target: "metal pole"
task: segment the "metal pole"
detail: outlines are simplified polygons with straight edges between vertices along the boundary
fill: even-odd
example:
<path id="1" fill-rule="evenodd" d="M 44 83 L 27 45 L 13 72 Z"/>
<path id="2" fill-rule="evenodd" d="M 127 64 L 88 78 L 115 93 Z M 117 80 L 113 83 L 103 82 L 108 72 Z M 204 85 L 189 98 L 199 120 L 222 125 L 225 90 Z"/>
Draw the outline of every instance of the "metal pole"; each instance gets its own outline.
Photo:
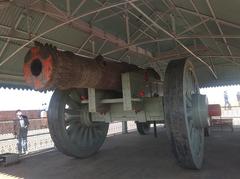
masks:
<path id="1" fill-rule="evenodd" d="M 215 20 L 216 18 L 216 16 L 212 7 L 209 1 L 210 0 L 206 0 L 208 6 L 212 15 L 214 18 Z M 223 40 L 230 55 L 231 56 L 233 56 L 232 52 L 229 46 L 225 37 L 223 37 Z M 217 25 L 218 29 L 222 36 L 224 36 L 223 30 L 222 29 L 219 23 L 220 22 L 215 21 L 216 25 Z M 236 59 L 232 58 L 233 61 L 236 61 L 234 60 Z"/>
<path id="2" fill-rule="evenodd" d="M 172 34 L 163 28 L 158 24 L 155 22 L 146 14 L 133 3 L 131 2 L 128 3 L 133 7 L 141 14 L 147 19 L 156 27 L 162 31 L 166 34 L 173 39 L 188 52 L 199 61 L 205 65 L 213 75 L 215 78 L 216 80 L 217 78 L 217 76 L 211 67 L 204 61 L 194 53 L 186 46 L 180 41 Z"/>
<path id="3" fill-rule="evenodd" d="M 122 124 L 122 134 L 127 134 L 128 132 L 127 121 L 123 121 Z"/>
<path id="4" fill-rule="evenodd" d="M 131 0 L 133 1 L 126 2 L 122 2 L 114 4 L 107 6 L 106 7 L 91 11 L 87 13 L 83 14 L 71 19 L 57 25 L 51 28 L 36 36 L 23 45 L 22 45 L 12 53 L 4 60 L 0 63 L 0 66 L 4 65 L 7 62 L 15 55 L 21 50 L 25 47 L 33 42 L 39 38 L 59 28 L 66 25 L 79 19 L 95 13 L 101 11 L 102 11 L 118 6 L 123 5 L 127 3 L 137 1 L 135 0 Z"/>
<path id="5" fill-rule="evenodd" d="M 154 121 L 154 137 L 157 138 L 157 132 L 156 121 Z"/>

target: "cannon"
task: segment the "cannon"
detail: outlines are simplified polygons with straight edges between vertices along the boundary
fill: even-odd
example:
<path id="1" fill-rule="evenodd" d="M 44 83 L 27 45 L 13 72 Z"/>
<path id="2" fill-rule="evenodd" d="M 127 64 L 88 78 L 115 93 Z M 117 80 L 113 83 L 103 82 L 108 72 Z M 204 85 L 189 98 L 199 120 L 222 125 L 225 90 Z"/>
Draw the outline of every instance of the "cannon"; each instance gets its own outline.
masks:
<path id="1" fill-rule="evenodd" d="M 187 168 L 200 169 L 203 161 L 204 147 L 204 130 L 208 125 L 208 110 L 207 99 L 205 95 L 201 95 L 199 91 L 198 82 L 192 63 L 186 59 L 173 60 L 169 63 L 165 73 L 164 82 L 161 81 L 159 76 L 153 69 L 143 69 L 131 64 L 106 61 L 101 55 L 93 59 L 78 56 L 70 52 L 60 51 L 50 45 L 37 43 L 28 52 L 25 57 L 24 68 L 24 76 L 27 83 L 34 88 L 40 90 L 53 89 L 54 93 L 51 99 L 48 111 L 48 119 L 50 134 L 58 150 L 67 155 L 79 158 L 89 157 L 97 152 L 105 140 L 108 130 L 109 123 L 113 121 L 136 121 L 138 132 L 143 135 L 147 134 L 151 123 L 165 123 L 167 131 L 173 150 L 173 152 L 180 166 Z"/>
<path id="2" fill-rule="evenodd" d="M 85 88 L 108 89 L 117 89 L 121 88 L 121 73 L 135 70 L 140 70 L 137 66 L 128 64 L 123 62 L 121 63 L 117 63 L 104 61 L 102 56 L 100 55 L 93 60 L 93 59 L 86 58 L 75 55 L 71 52 L 67 51 L 65 52 L 61 51 L 57 51 L 55 48 L 48 44 L 44 45 L 36 42 L 36 46 L 32 48 L 27 54 L 25 58 L 24 67 L 24 77 L 27 83 L 39 90 L 44 89 L 54 89 Z"/>

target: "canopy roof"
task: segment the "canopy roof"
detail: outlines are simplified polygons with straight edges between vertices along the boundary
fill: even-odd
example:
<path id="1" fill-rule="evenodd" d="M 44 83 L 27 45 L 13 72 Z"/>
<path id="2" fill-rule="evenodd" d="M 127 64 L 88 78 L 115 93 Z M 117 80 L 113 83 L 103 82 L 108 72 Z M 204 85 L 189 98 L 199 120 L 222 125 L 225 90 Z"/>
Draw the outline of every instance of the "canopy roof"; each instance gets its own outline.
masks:
<path id="1" fill-rule="evenodd" d="M 164 74 L 167 64 L 170 60 L 177 59 L 190 58 L 194 63 L 201 87 L 224 85 L 240 84 L 240 18 L 239 14 L 240 0 L 204 0 L 200 1 L 188 0 L 131 0 L 127 1 L 103 0 L 0 0 L 0 86 L 10 87 L 15 86 L 26 88 L 23 78 L 23 72 L 22 68 L 25 54 L 29 48 L 33 46 L 33 41 L 36 40 L 45 43 L 50 43 L 62 50 L 67 50 L 79 55 L 93 58 L 101 53 L 107 60 L 122 61 L 135 64 L 141 67 L 153 67 L 161 76 L 164 80 Z"/>

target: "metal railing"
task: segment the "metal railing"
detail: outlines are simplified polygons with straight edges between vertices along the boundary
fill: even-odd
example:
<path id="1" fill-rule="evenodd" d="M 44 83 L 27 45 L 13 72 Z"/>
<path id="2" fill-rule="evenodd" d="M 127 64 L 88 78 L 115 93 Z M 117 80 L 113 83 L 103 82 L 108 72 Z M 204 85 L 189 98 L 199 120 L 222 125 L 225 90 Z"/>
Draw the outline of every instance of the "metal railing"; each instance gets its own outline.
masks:
<path id="1" fill-rule="evenodd" d="M 221 117 L 224 118 L 229 118 L 233 119 L 233 124 L 235 128 L 239 128 L 240 126 L 240 106 L 233 106 L 229 109 L 224 107 L 221 107 L 222 113 Z"/>
<path id="2" fill-rule="evenodd" d="M 32 120 L 32 125 L 28 133 L 28 151 L 31 153 L 37 152 L 44 149 L 49 149 L 54 147 L 54 144 L 49 133 L 49 131 L 46 125 L 42 126 L 37 126 L 39 125 L 35 122 L 38 120 L 42 120 L 40 119 L 34 119 L 29 121 L 31 126 L 31 122 Z M 12 135 L 13 129 L 13 121 L 8 120 L 4 121 L 2 121 L 4 120 L 0 121 L 0 154 L 9 152 L 12 153 L 16 153 L 17 151 L 17 139 L 15 139 L 13 133 Z M 232 118 L 233 120 L 233 124 L 235 128 L 240 128 L 240 106 L 232 106 L 231 109 L 226 109 L 222 106 L 222 118 Z M 112 122 L 109 127 L 108 136 L 116 135 L 121 134 L 125 132 L 123 129 L 123 123 L 121 122 Z M 128 132 L 130 132 L 136 130 L 136 126 L 134 121 L 128 121 L 127 124 L 127 128 Z M 43 123 L 38 123 L 41 124 Z"/>
<path id="3" fill-rule="evenodd" d="M 54 144 L 49 133 L 49 132 L 48 128 L 38 129 L 33 129 L 32 127 L 32 129 L 28 131 L 28 139 L 27 137 L 28 143 L 28 152 L 31 153 L 37 152 L 46 149 L 50 149 L 54 147 Z M 6 125 L 9 129 L 9 131 L 4 130 L 0 131 L 0 154 L 7 153 L 17 153 L 17 140 L 12 133 L 12 129 L 9 125 L 9 123 L 13 125 L 13 121 L 1 121 L 0 123 L 1 128 L 4 128 L 1 125 Z M 123 132 L 122 122 L 112 122 L 114 123 L 110 123 L 108 134 L 108 136 L 116 135 L 118 134 L 122 134 Z M 129 132 L 132 131 L 136 130 L 136 126 L 134 121 L 128 121 L 127 124 L 127 128 Z M 31 124 L 31 119 L 30 121 L 30 126 Z"/>

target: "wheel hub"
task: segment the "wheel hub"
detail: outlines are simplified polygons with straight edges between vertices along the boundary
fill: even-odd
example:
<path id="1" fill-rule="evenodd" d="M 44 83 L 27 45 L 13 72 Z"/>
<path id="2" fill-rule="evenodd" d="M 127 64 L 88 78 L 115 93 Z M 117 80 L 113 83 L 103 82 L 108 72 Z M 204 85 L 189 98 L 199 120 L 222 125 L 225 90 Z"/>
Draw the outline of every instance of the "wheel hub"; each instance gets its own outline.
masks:
<path id="1" fill-rule="evenodd" d="M 91 115 L 88 111 L 88 108 L 87 110 L 83 109 L 82 111 L 81 109 L 80 115 L 81 117 L 81 121 L 82 125 L 86 126 L 87 127 L 88 127 L 92 126 Z"/>
<path id="2" fill-rule="evenodd" d="M 194 127 L 199 128 L 204 128 L 208 126 L 208 101 L 206 95 L 196 94 L 192 94 L 192 98 L 193 116 L 193 123 Z"/>

